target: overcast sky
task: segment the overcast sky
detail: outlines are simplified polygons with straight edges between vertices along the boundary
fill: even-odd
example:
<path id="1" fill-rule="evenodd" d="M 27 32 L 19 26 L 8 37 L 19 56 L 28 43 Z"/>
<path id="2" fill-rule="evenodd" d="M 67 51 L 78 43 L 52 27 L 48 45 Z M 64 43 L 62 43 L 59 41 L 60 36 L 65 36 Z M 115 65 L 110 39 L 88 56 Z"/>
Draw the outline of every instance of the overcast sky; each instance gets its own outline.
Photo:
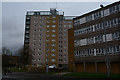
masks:
<path id="1" fill-rule="evenodd" d="M 76 3 L 71 2 L 57 3 L 57 5 L 56 7 L 56 3 L 51 2 L 47 3 L 49 2 L 34 2 L 36 3 L 30 2 L 32 3 L 28 2 L 3 2 L 2 5 L 2 46 L 4 46 L 11 49 L 12 50 L 16 50 L 21 47 L 24 43 L 24 37 L 25 21 L 25 17 L 26 11 L 31 11 L 35 10 L 40 11 L 49 11 L 51 7 L 52 8 L 56 8 L 57 7 L 57 10 L 62 11 L 64 11 L 65 16 L 79 16 L 94 10 L 98 9 L 100 4 L 107 5 L 111 3 L 112 2 L 100 2 L 102 3 L 98 2 L 74 2 Z"/>

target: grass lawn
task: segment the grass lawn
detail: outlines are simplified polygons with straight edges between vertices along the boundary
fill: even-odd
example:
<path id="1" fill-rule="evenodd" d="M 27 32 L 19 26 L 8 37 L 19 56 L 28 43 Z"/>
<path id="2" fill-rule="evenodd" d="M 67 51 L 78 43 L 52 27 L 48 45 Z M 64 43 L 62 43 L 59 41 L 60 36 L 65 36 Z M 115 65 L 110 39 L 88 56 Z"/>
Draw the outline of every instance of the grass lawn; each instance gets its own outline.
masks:
<path id="1" fill-rule="evenodd" d="M 71 76 L 84 77 L 88 77 L 91 78 L 89 77 L 94 78 L 107 78 L 107 74 L 97 73 L 84 73 L 77 72 L 73 73 L 69 73 L 64 75 L 67 76 Z M 120 74 L 110 74 L 110 77 L 113 78 L 120 78 Z"/>
<path id="2" fill-rule="evenodd" d="M 10 71 L 15 72 L 26 72 L 28 70 L 26 69 L 20 68 L 22 69 L 16 68 L 10 68 Z"/>

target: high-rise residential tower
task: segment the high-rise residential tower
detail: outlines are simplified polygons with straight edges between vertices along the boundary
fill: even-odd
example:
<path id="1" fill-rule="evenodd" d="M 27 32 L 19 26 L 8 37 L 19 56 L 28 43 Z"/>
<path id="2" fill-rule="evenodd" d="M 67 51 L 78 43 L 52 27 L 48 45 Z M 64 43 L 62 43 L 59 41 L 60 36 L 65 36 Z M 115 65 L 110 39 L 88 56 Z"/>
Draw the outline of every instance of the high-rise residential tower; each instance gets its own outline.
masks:
<path id="1" fill-rule="evenodd" d="M 34 65 L 44 67 L 47 65 L 52 66 L 58 67 L 67 68 L 68 62 L 68 29 L 69 29 L 73 27 L 72 22 L 73 17 L 71 16 L 64 16 L 64 13 L 60 13 L 55 9 L 50 9 L 50 11 L 28 11 L 26 15 L 25 35 L 24 45 L 27 46 L 31 49 L 31 52 L 28 54 L 32 54 L 32 61 L 31 59 L 32 65 Z"/>

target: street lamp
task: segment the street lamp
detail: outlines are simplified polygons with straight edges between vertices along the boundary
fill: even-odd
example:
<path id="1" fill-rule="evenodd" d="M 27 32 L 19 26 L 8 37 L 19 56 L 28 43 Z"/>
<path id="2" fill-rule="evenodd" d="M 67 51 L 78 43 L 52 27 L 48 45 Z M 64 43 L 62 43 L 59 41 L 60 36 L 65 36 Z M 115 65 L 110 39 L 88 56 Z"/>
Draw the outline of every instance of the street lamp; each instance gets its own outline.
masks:
<path id="1" fill-rule="evenodd" d="M 104 24 L 105 24 L 104 21 L 105 21 L 104 18 L 104 6 L 102 5 L 99 6 L 102 8 L 103 16 L 103 26 L 105 39 L 105 61 L 106 59 L 105 63 L 106 61 L 107 73 L 107 77 L 110 78 L 110 68 L 108 56 L 107 50 L 107 46 L 106 42 L 107 44 L 106 39 L 106 28 Z"/>
<path id="2" fill-rule="evenodd" d="M 47 53 L 47 57 L 46 64 L 47 62 L 46 67 L 46 71 L 48 74 L 49 69 L 47 68 L 49 68 L 48 63 L 48 55 Z"/>

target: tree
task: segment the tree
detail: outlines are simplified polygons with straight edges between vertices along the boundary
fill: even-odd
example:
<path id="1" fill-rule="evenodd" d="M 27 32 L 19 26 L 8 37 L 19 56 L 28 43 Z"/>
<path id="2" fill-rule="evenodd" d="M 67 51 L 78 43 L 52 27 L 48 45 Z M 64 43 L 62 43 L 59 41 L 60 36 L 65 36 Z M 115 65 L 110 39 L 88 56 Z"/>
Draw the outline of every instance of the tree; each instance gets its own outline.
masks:
<path id="1" fill-rule="evenodd" d="M 2 47 L 2 54 L 11 55 L 12 53 L 13 52 L 9 49 L 5 47 Z"/>
<path id="2" fill-rule="evenodd" d="M 25 69 L 25 65 L 27 65 L 31 64 L 32 55 L 30 53 L 33 51 L 28 47 L 30 46 L 23 46 L 19 49 L 18 53 L 20 56 L 20 60 L 19 58 L 20 61 L 19 62 L 22 67 L 23 65 Z"/>
<path id="3" fill-rule="evenodd" d="M 10 56 L 9 58 L 10 54 L 12 54 L 12 51 L 9 49 L 5 47 L 2 47 L 2 65 L 3 67 L 7 67 L 11 65 L 10 62 Z"/>

